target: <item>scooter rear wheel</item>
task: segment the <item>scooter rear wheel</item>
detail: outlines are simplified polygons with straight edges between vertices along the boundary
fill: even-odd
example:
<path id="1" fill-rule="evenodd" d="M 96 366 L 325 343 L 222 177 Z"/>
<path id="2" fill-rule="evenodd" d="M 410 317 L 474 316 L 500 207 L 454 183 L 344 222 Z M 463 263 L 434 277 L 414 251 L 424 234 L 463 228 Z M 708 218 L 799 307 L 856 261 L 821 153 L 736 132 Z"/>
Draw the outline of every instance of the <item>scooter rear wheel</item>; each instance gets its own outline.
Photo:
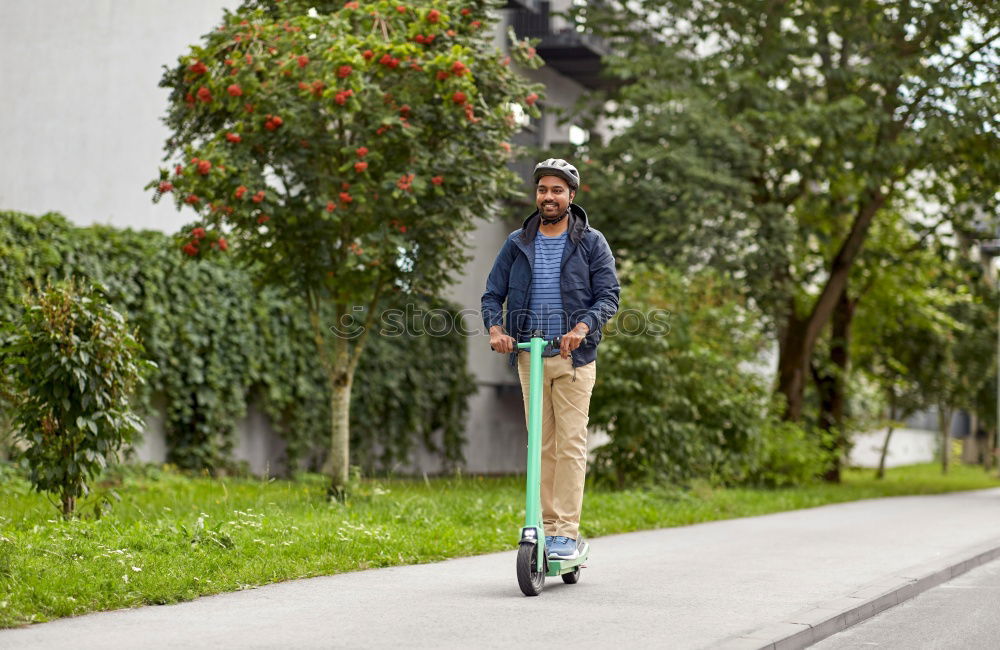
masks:
<path id="1" fill-rule="evenodd" d="M 536 544 L 528 542 L 522 542 L 519 546 L 516 569 L 518 583 L 521 590 L 526 596 L 536 596 L 541 593 L 544 586 L 545 574 L 545 566 L 538 568 Z"/>
<path id="2" fill-rule="evenodd" d="M 581 573 L 580 566 L 576 566 L 572 572 L 562 574 L 561 576 L 564 583 L 569 584 L 575 584 L 579 582 Z"/>

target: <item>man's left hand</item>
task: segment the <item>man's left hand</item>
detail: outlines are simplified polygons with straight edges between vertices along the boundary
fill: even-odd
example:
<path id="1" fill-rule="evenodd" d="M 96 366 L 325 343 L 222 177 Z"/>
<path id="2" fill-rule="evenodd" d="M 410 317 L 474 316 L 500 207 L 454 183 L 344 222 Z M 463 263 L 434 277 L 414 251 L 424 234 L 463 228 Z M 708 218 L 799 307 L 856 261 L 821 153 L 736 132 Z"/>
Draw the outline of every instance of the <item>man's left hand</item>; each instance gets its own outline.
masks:
<path id="1" fill-rule="evenodd" d="M 586 336 L 589 332 L 589 327 L 584 323 L 580 322 L 576 326 L 561 337 L 560 350 L 560 356 L 564 359 L 568 358 L 571 352 L 579 347 Z"/>

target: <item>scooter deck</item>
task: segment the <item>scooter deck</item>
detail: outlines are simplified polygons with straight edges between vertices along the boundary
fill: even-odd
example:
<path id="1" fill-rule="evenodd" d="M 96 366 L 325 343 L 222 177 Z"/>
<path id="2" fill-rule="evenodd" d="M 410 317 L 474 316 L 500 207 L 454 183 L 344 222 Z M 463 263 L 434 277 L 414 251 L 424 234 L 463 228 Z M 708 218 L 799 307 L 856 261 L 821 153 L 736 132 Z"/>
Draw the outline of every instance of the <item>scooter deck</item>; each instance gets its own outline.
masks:
<path id="1" fill-rule="evenodd" d="M 547 559 L 547 565 L 548 569 L 546 575 L 548 577 L 554 577 L 571 572 L 581 565 L 588 559 L 589 553 L 589 543 L 584 541 L 580 550 L 580 554 L 577 558 L 570 560 L 561 560 Z"/>

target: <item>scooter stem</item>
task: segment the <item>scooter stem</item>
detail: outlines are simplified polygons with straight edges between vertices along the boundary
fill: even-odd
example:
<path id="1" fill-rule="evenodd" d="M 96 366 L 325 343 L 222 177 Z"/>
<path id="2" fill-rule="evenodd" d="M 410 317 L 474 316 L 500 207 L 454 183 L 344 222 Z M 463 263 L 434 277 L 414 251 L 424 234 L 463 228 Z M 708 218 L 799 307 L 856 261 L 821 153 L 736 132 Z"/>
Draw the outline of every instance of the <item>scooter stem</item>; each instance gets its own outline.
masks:
<path id="1" fill-rule="evenodd" d="M 542 387 L 544 374 L 542 353 L 548 342 L 541 338 L 532 337 L 527 345 L 530 355 L 530 371 L 528 417 L 528 438 L 527 461 L 525 527 L 533 527 L 537 529 L 538 543 L 543 546 L 544 531 L 541 518 L 540 491 L 541 455 L 541 441 Z"/>

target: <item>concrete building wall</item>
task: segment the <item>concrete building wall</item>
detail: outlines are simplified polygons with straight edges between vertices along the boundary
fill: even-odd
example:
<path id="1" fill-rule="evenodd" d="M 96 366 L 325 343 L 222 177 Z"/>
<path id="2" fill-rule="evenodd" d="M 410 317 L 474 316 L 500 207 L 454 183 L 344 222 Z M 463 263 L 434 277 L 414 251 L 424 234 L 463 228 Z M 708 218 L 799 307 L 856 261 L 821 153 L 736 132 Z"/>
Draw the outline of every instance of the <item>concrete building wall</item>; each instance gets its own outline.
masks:
<path id="1" fill-rule="evenodd" d="M 22 2 L 4 2 L 0 27 L 0 170 L 0 208 L 39 214 L 56 210 L 82 226 L 95 223 L 172 232 L 193 219 L 191 214 L 179 214 L 168 200 L 154 206 L 143 186 L 157 176 L 168 131 L 160 120 L 167 106 L 167 90 L 157 87 L 164 66 L 172 63 L 220 20 L 224 8 L 238 7 L 238 0 L 88 0 L 80 2 L 61 0 L 34 0 Z"/>

